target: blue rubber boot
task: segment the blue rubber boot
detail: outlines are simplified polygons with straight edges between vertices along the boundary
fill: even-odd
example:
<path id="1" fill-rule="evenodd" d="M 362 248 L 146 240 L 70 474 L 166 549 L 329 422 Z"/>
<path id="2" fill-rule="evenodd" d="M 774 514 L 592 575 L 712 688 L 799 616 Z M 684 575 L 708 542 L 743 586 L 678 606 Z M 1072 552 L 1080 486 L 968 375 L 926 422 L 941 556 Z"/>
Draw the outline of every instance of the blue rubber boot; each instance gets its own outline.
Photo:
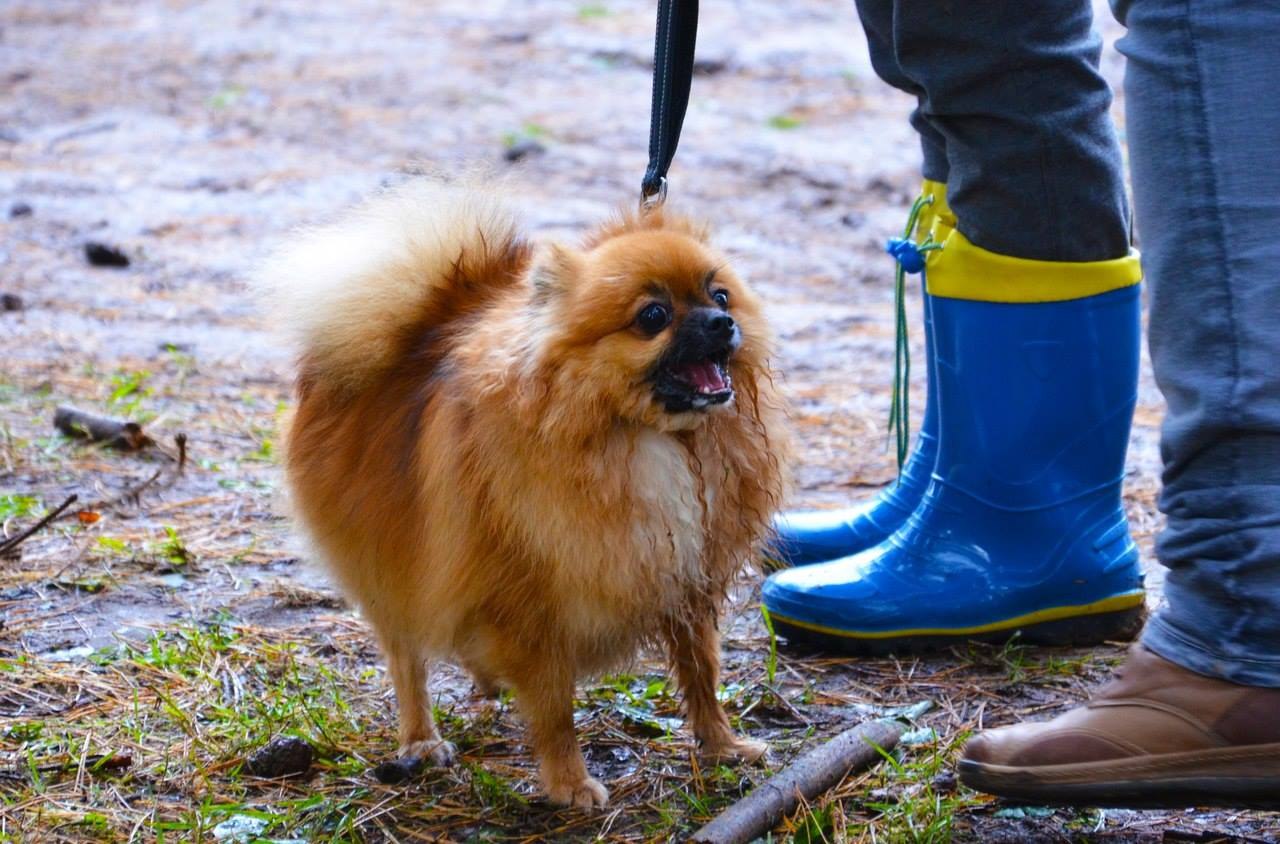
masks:
<path id="1" fill-rule="evenodd" d="M 776 569 L 827 561 L 850 555 L 878 545 L 904 524 L 921 500 L 927 487 L 937 454 L 937 411 L 933 371 L 933 333 L 929 294 L 923 294 L 927 385 L 925 412 L 912 452 L 903 465 L 896 481 L 869 500 L 849 508 L 835 510 L 785 513 L 774 520 L 774 535 L 765 554 L 767 566 Z M 941 242 L 954 227 L 954 218 L 946 200 L 946 189 L 943 183 L 924 180 L 921 196 L 924 203 L 913 234 L 919 243 L 931 238 Z"/>
<path id="2" fill-rule="evenodd" d="M 774 569 L 808 565 L 847 556 L 880 544 L 903 525 L 922 499 L 934 468 L 937 452 L 937 402 L 934 396 L 932 364 L 934 358 L 932 321 L 930 303 L 926 292 L 924 306 L 926 361 L 929 386 L 923 420 L 912 451 L 894 482 L 860 505 L 835 510 L 780 513 L 774 520 L 774 535 L 766 549 L 766 563 Z"/>
<path id="3" fill-rule="evenodd" d="M 879 546 L 841 559 L 777 572 L 764 583 L 763 598 L 777 631 L 793 643 L 858 653 L 910 652 L 972 640 L 1001 641 L 1020 631 L 1025 641 L 1040 644 L 1084 644 L 1135 636 L 1143 617 L 1143 583 L 1120 495 L 1138 375 L 1140 316 L 1138 257 L 1077 264 L 1021 260 L 984 251 L 954 230 L 926 264 L 934 331 L 939 455 L 921 503 L 902 527 Z"/>

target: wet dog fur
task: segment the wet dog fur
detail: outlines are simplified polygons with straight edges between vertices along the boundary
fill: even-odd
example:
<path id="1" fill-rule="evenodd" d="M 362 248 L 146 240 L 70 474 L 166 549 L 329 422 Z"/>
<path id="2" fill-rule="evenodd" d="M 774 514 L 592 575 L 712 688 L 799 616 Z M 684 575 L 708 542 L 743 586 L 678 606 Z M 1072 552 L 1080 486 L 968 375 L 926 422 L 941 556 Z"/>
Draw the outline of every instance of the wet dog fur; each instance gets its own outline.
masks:
<path id="1" fill-rule="evenodd" d="M 294 411 L 286 433 L 285 463 L 295 514 L 338 582 L 377 631 L 400 707 L 400 755 L 449 764 L 454 753 L 433 722 L 428 686 L 430 662 L 447 657 L 467 667 L 481 690 L 509 687 L 527 723 L 545 792 L 556 805 L 603 806 L 608 793 L 588 772 L 572 727 L 575 680 L 624 665 L 643 645 L 665 649 L 684 699 L 688 723 L 706 755 L 719 760 L 755 761 L 766 745 L 736 735 L 715 695 L 719 672 L 718 618 L 732 581 L 757 551 L 784 490 L 787 443 L 782 407 L 769 373 L 770 339 L 759 302 L 697 225 L 664 209 L 619 216 L 575 246 L 530 244 L 500 202 L 481 190 L 420 181 L 381 195 L 337 224 L 305 233 L 271 259 L 263 275 L 271 313 L 300 347 Z"/>

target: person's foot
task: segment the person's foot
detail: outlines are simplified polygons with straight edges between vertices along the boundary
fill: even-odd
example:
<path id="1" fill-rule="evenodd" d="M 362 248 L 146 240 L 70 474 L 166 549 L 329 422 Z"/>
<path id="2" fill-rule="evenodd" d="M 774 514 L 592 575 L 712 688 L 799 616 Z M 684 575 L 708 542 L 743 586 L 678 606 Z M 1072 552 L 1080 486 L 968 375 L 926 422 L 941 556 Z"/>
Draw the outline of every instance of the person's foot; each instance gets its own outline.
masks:
<path id="1" fill-rule="evenodd" d="M 1114 679 L 1088 703 L 1048 722 L 1019 724 L 982 733 L 969 742 L 958 765 L 959 780 L 973 789 L 1024 802 L 1115 807 L 1179 808 L 1196 805 L 1280 808 L 1280 688 L 1250 687 L 1202 676 L 1168 661 L 1139 645 Z"/>

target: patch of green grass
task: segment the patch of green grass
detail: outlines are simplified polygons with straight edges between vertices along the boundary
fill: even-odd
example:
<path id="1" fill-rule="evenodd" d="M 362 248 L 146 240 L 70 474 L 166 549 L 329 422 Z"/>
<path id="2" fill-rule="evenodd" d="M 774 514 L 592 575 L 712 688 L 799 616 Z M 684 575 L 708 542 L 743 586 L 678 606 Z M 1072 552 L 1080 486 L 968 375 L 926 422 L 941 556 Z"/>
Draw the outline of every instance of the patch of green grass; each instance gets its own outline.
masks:
<path id="1" fill-rule="evenodd" d="M 102 534 L 96 538 L 95 547 L 99 558 L 107 560 L 132 561 L 141 561 L 149 568 L 162 572 L 175 572 L 185 570 L 195 559 L 195 555 L 187 546 L 176 528 L 169 525 L 162 526 L 163 538 L 136 545 L 124 539 Z"/>
<path id="2" fill-rule="evenodd" d="M 111 390 L 106 400 L 107 406 L 129 418 L 136 414 L 142 402 L 153 394 L 153 388 L 145 386 L 151 375 L 147 370 L 132 371 L 119 370 L 110 377 Z"/>
<path id="3" fill-rule="evenodd" d="M 581 20 L 597 19 L 607 17 L 610 13 L 608 8 L 602 4 L 586 4 L 579 7 L 577 13 L 577 17 Z"/>
<path id="4" fill-rule="evenodd" d="M 507 809 L 514 807 L 527 807 L 527 802 L 512 785 L 508 780 L 478 764 L 468 764 L 472 795 L 480 805 L 490 808 Z"/>
<path id="5" fill-rule="evenodd" d="M 98 548 L 108 556 L 116 557 L 131 558 L 135 556 L 133 549 L 125 540 L 103 535 L 98 537 L 96 541 Z"/>
<path id="6" fill-rule="evenodd" d="M 1088 650 L 1073 654 L 1065 655 L 1029 646 L 1016 635 L 999 647 L 971 643 L 965 656 L 976 667 L 989 667 L 1003 672 L 1009 685 L 1042 684 L 1054 684 L 1062 678 L 1088 675 L 1092 670 L 1114 664 L 1118 660 L 1101 657 L 1094 651 Z"/>
<path id="7" fill-rule="evenodd" d="M 828 803 L 810 811 L 802 816 L 801 822 L 793 834 L 792 844 L 830 844 L 834 839 L 834 815 L 838 808 L 838 804 Z"/>
<path id="8" fill-rule="evenodd" d="M 274 462 L 275 458 L 275 448 L 274 441 L 269 437 L 264 436 L 259 440 L 257 449 L 248 455 L 246 459 L 258 462 Z"/>
<path id="9" fill-rule="evenodd" d="M 189 377 L 197 372 L 196 359 L 193 354 L 183 351 L 172 343 L 166 343 L 162 348 L 168 358 L 169 366 L 178 375 L 177 393 L 181 394 Z"/>
<path id="10" fill-rule="evenodd" d="M 320 617 L 286 630 L 254 628 L 224 613 L 198 620 L 170 622 L 162 633 L 120 642 L 76 662 L 53 662 L 29 655 L 0 660 L 0 677 L 18 677 L 27 690 L 53 689 L 51 709 L 7 720 L 0 730 L 0 753 L 16 776 L 0 779 L 0 816 L 22 841 L 55 827 L 67 838 L 99 836 L 97 820 L 80 826 L 77 819 L 96 813 L 108 818 L 104 839 L 125 840 L 137 829 L 141 840 L 213 841 L 215 829 L 242 816 L 262 823 L 247 841 L 298 838 L 314 842 L 408 840 L 421 833 L 449 840 L 681 840 L 769 775 L 752 766 L 695 765 L 692 737 L 679 723 L 679 695 L 656 663 L 603 678 L 585 687 L 575 713 L 579 743 L 586 749 L 590 767 L 614 794 L 614 809 L 586 821 L 580 813 L 555 811 L 529 795 L 538 778 L 522 724 L 508 697 L 497 706 L 438 686 L 437 725 L 460 748 L 460 764 L 451 770 L 428 769 L 409 782 L 389 786 L 374 782 L 369 769 L 395 752 L 395 701 L 369 634 L 343 619 Z M 966 735 L 945 735 L 949 721 L 941 717 L 931 730 L 915 730 L 880 767 L 809 805 L 766 841 L 948 841 L 987 799 L 957 787 L 948 772 Z M 838 726 L 780 706 L 765 711 L 766 642 L 755 637 L 750 660 L 729 660 L 724 695 L 758 709 L 754 716 L 737 709 L 738 720 L 754 719 L 746 732 L 771 741 L 775 766 L 785 764 Z M 316 762 L 308 779 L 285 783 L 251 777 L 242 762 L 272 737 L 304 737 L 316 750 Z M 99 544 L 104 553 L 158 555 L 170 540 L 185 549 L 182 533 L 178 531 Z M 843 690 L 838 673 L 816 688 L 775 667 L 772 680 L 790 705 L 806 706 L 801 689 L 832 695 Z M 125 750 L 135 759 L 126 769 L 77 768 L 76 759 Z M 985 676 L 1000 684 L 1005 671 L 998 648 L 985 649 Z M 60 708 L 77 693 L 91 702 L 73 711 Z M 1059 652 L 1052 670 L 1075 671 Z M 786 664 L 801 673 L 805 664 L 798 656 Z M 899 674 L 880 664 L 886 678 Z"/>
<path id="11" fill-rule="evenodd" d="M 1005 666 L 1009 683 L 1022 683 L 1026 678 L 1028 667 L 1028 658 L 1027 647 L 1021 643 L 1020 634 L 1016 634 L 1004 644 L 998 658 Z"/>
<path id="12" fill-rule="evenodd" d="M 351 701 L 381 689 L 380 677 L 362 671 L 350 676 L 301 647 L 301 643 L 244 629 L 224 614 L 201 623 L 181 623 L 139 642 L 123 641 L 90 656 L 82 682 L 97 690 L 113 689 L 108 713 L 83 715 L 70 722 L 56 717 L 10 723 L 0 733 L 0 753 L 22 761 L 25 783 L 0 782 L 0 811 L 47 793 L 52 801 L 30 819 L 31 830 L 50 828 L 52 811 L 57 813 L 59 826 L 76 827 L 76 835 L 123 840 L 136 828 L 149 831 L 158 841 L 211 840 L 215 826 L 238 816 L 266 820 L 259 835 L 345 841 L 364 840 L 356 825 L 371 796 L 368 786 L 359 782 L 370 765 L 354 750 L 369 742 L 369 713 L 356 710 Z M 317 751 L 316 769 L 323 792 L 296 799 L 297 792 L 266 793 L 240 773 L 240 760 L 277 734 L 304 737 Z M 88 767 L 84 787 L 69 797 L 65 786 L 74 783 L 79 760 L 85 753 L 115 753 L 125 747 L 135 761 L 120 773 Z M 132 791 L 187 794 L 184 799 L 139 802 L 136 807 L 118 805 L 107 796 L 93 797 L 92 789 L 115 778 Z M 34 660 L 21 669 L 32 683 L 59 682 L 67 668 Z M 372 741 L 394 746 L 391 737 L 375 733 Z M 17 660 L 5 660 L 0 670 L 14 670 Z"/>
<path id="13" fill-rule="evenodd" d="M 247 92 L 245 88 L 237 83 L 226 86 L 210 97 L 207 103 L 209 108 L 216 110 L 226 109 L 232 106 L 240 100 Z"/>
<path id="14" fill-rule="evenodd" d="M 551 136 L 551 131 L 546 127 L 536 123 L 525 123 L 519 130 L 503 133 L 502 140 L 504 147 L 509 148 L 526 141 L 547 141 Z"/>
<path id="15" fill-rule="evenodd" d="M 166 561 L 173 570 L 181 569 L 193 561 L 194 556 L 188 549 L 179 535 L 177 529 L 172 526 L 167 525 L 163 527 L 166 538 L 155 547 L 158 555 Z"/>
<path id="16" fill-rule="evenodd" d="M 654 737 L 670 738 L 682 723 L 678 715 L 678 702 L 673 695 L 669 679 L 663 675 L 636 676 L 624 674 L 603 677 L 599 684 L 587 689 L 584 704 L 610 712 L 632 727 Z"/>
<path id="17" fill-rule="evenodd" d="M 940 774 L 950 769 L 969 736 L 968 731 L 901 749 L 897 754 L 881 753 L 887 764 L 881 768 L 879 788 L 890 789 L 896 799 L 867 801 L 861 807 L 876 813 L 873 821 L 876 836 L 883 840 L 911 842 L 915 844 L 941 844 L 952 840 L 956 812 L 983 802 L 982 798 L 962 787 L 940 792 L 934 788 Z"/>
<path id="18" fill-rule="evenodd" d="M 785 114 L 780 114 L 772 117 L 767 121 L 767 125 L 774 129 L 783 130 L 793 130 L 801 127 L 805 124 L 803 120 L 794 116 Z"/>
<path id="19" fill-rule="evenodd" d="M 25 743 L 33 742 L 43 734 L 44 726 L 41 722 L 16 722 L 0 728 L 0 735 L 9 740 Z"/>
<path id="20" fill-rule="evenodd" d="M 76 819 L 72 825 L 80 827 L 82 832 L 98 837 L 109 837 L 111 832 L 109 818 L 104 814 L 97 812 L 88 812 Z"/>
<path id="21" fill-rule="evenodd" d="M 15 518 L 24 518 L 32 514 L 35 509 L 40 505 L 41 501 L 39 497 L 32 495 L 14 493 L 0 495 L 0 521 Z"/>
<path id="22" fill-rule="evenodd" d="M 766 678 L 769 685 L 774 685 L 776 676 L 777 662 L 777 636 L 769 613 L 766 607 L 761 603 L 760 609 L 763 621 L 769 636 L 769 648 L 766 663 Z"/>

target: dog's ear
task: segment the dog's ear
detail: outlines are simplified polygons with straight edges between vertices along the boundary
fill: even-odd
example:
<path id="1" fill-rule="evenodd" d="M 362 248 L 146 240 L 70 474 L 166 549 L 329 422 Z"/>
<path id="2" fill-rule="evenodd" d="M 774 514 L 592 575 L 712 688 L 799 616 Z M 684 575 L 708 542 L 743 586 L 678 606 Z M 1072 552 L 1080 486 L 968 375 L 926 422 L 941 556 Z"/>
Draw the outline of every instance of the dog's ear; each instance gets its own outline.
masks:
<path id="1" fill-rule="evenodd" d="M 536 299 L 548 299 L 571 288 L 581 276 L 584 270 L 582 257 L 572 249 L 559 244 L 552 243 L 547 246 L 535 261 L 532 277 Z"/>

